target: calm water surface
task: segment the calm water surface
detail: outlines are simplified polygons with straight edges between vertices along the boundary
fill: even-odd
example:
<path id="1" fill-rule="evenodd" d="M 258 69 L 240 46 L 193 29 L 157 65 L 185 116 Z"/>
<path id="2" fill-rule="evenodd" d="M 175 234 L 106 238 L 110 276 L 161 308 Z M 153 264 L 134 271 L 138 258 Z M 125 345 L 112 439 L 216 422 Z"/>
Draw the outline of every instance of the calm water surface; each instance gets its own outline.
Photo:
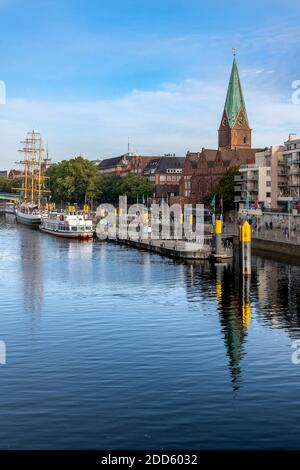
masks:
<path id="1" fill-rule="evenodd" d="M 59 239 L 16 224 L 13 219 L 0 216 L 0 284 L 1 316 L 0 339 L 6 342 L 8 364 L 0 366 L 0 448 L 44 449 L 189 448 L 207 449 L 216 448 L 300 448 L 300 367 L 291 363 L 291 342 L 300 337 L 300 268 L 259 258 L 254 258 L 251 285 L 244 285 L 235 274 L 235 266 L 220 266 L 217 270 L 206 264 L 196 265 L 181 264 L 155 255 L 100 242 L 82 243 Z"/>

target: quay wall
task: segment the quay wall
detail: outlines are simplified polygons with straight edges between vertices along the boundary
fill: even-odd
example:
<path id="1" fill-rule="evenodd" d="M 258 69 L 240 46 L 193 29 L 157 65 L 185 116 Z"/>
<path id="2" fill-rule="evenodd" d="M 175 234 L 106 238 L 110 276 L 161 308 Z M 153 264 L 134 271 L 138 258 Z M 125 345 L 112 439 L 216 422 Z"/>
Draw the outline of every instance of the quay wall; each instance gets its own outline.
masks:
<path id="1" fill-rule="evenodd" d="M 300 264 L 300 244 L 289 241 L 268 240 L 263 238 L 253 237 L 251 243 L 252 253 L 255 255 L 265 256 L 274 259 L 288 262 L 296 264 Z M 239 238 L 235 236 L 234 239 L 234 248 L 235 254 L 238 253 Z"/>

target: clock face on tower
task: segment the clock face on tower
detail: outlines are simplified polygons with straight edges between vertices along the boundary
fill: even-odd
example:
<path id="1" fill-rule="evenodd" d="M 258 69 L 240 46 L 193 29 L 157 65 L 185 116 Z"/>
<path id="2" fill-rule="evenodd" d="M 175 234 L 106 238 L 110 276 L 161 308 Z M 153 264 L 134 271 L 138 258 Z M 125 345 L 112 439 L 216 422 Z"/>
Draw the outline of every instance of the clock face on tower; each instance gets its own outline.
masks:
<path id="1" fill-rule="evenodd" d="M 223 126 L 227 126 L 228 124 L 227 118 L 225 116 L 222 121 Z"/>
<path id="2" fill-rule="evenodd" d="M 237 122 L 240 127 L 242 127 L 246 122 L 245 117 L 243 116 L 241 116 L 238 120 Z"/>

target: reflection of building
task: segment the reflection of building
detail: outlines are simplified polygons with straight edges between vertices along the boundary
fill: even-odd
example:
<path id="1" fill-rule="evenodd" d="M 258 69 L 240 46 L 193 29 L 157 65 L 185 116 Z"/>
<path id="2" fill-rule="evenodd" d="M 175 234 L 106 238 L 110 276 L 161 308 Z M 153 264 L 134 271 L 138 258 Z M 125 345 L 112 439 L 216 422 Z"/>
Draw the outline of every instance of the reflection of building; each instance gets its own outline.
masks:
<path id="1" fill-rule="evenodd" d="M 244 342 L 251 319 L 250 292 L 250 278 L 245 277 L 241 278 L 231 270 L 222 265 L 215 265 L 216 273 L 216 295 L 219 306 L 220 321 L 229 360 L 229 367 L 232 380 L 233 388 L 237 390 L 240 386 L 241 374 L 241 361 L 244 354 Z"/>
<path id="2" fill-rule="evenodd" d="M 244 345 L 251 319 L 250 292 L 250 279 L 244 279 L 244 282 L 240 279 L 235 267 L 230 264 L 217 264 L 213 266 L 210 264 L 202 264 L 193 267 L 193 276 L 189 273 L 186 285 L 187 289 L 187 299 L 194 303 L 196 296 L 202 304 L 203 298 L 214 295 L 217 301 L 221 328 L 221 335 L 223 336 L 227 354 L 232 384 L 236 391 L 241 385 L 241 361 L 245 353 Z M 213 286 L 211 292 L 208 286 Z"/>

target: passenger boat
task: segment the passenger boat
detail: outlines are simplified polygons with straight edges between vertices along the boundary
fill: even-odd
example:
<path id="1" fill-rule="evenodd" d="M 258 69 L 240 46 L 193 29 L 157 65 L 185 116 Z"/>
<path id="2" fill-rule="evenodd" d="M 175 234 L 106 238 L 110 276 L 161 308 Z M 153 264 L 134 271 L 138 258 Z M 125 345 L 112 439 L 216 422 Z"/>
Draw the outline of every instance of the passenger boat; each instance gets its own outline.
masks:
<path id="1" fill-rule="evenodd" d="M 5 209 L 4 207 L 4 212 L 7 214 L 15 214 L 15 203 L 11 202 L 6 202 Z"/>
<path id="2" fill-rule="evenodd" d="M 27 225 L 37 226 L 38 225 L 42 222 L 42 216 L 37 206 L 33 204 L 34 205 L 30 204 L 22 203 L 15 211 L 17 219 L 18 222 Z"/>
<path id="3" fill-rule="evenodd" d="M 39 228 L 43 232 L 56 236 L 65 238 L 78 239 L 88 239 L 92 238 L 94 233 L 92 220 L 88 219 L 86 215 L 79 213 L 54 212 L 50 212 L 47 216 L 42 219 L 42 223 Z"/>

